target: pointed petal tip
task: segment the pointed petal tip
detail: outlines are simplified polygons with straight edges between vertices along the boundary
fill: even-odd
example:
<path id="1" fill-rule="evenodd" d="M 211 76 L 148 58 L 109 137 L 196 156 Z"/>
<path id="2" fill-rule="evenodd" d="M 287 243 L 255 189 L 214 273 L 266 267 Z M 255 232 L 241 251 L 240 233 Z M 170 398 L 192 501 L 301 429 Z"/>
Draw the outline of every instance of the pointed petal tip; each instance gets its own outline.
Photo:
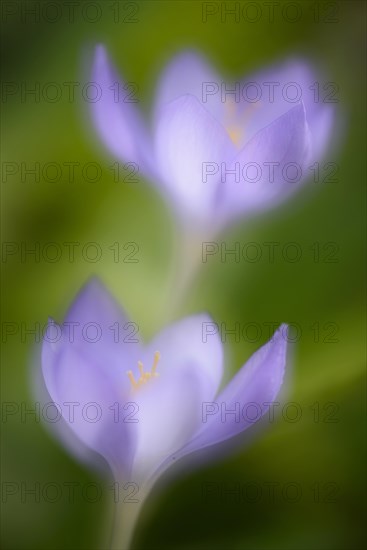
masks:
<path id="1" fill-rule="evenodd" d="M 279 387 L 276 393 L 280 390 L 280 387 L 283 383 L 286 371 L 287 361 L 287 354 L 289 339 L 288 341 L 289 331 L 289 325 L 283 322 L 274 334 L 273 342 L 277 347 L 277 354 L 280 360 L 278 364 L 279 376 Z"/>
<path id="2" fill-rule="evenodd" d="M 100 278 L 96 275 L 91 275 L 87 280 L 80 288 L 77 294 L 77 298 L 83 295 L 93 295 L 105 293 L 109 293 L 106 287 Z"/>
<path id="3" fill-rule="evenodd" d="M 56 350 L 56 346 L 62 339 L 63 330 L 61 325 L 54 320 L 50 315 L 48 318 L 46 329 L 43 331 L 42 344 L 43 347 L 49 345 L 51 349 Z"/>
<path id="4" fill-rule="evenodd" d="M 299 99 L 301 100 L 299 102 L 295 104 L 296 105 L 289 110 L 292 111 L 293 111 L 293 113 L 301 116 L 304 118 L 306 118 L 306 108 L 303 99 Z M 284 115 L 281 116 L 283 116 L 287 115 L 287 111 Z"/>
<path id="5" fill-rule="evenodd" d="M 192 46 L 186 46 L 176 52 L 170 59 L 169 64 L 172 67 L 176 65 L 188 64 L 192 65 L 193 64 L 200 64 L 207 63 L 207 56 L 201 53 L 200 50 Z"/>
<path id="6" fill-rule="evenodd" d="M 270 343 L 274 345 L 278 348 L 278 353 L 284 358 L 280 361 L 284 363 L 282 367 L 283 371 L 283 376 L 284 376 L 285 366 L 286 368 L 287 350 L 289 341 L 288 336 L 289 338 L 289 327 L 287 323 L 282 323 L 276 331 L 270 341 Z"/>
<path id="7" fill-rule="evenodd" d="M 194 318 L 195 318 L 202 321 L 203 322 L 211 322 L 213 323 L 214 321 L 211 315 L 206 311 L 202 311 L 202 312 L 194 314 L 193 317 Z"/>
<path id="8" fill-rule="evenodd" d="M 286 323 L 282 323 L 277 330 L 275 334 L 276 335 L 283 339 L 287 342 L 288 340 L 289 325 Z"/>
<path id="9" fill-rule="evenodd" d="M 52 368 L 57 357 L 58 353 L 62 348 L 63 340 L 63 330 L 61 325 L 57 323 L 52 317 L 48 317 L 48 321 L 47 326 L 43 333 L 41 344 L 41 360 L 43 368 Z"/>
<path id="10" fill-rule="evenodd" d="M 108 57 L 107 50 L 104 44 L 100 43 L 97 43 L 94 50 L 95 59 L 98 61 L 107 60 Z"/>
<path id="11" fill-rule="evenodd" d="M 84 321 L 95 321 L 94 317 L 97 316 L 97 311 L 107 302 L 114 300 L 109 291 L 98 277 L 93 275 L 79 288 L 70 305 L 65 318 L 68 321 L 73 321 L 82 319 L 86 312 L 90 311 L 90 307 L 94 311 L 93 318 Z"/>

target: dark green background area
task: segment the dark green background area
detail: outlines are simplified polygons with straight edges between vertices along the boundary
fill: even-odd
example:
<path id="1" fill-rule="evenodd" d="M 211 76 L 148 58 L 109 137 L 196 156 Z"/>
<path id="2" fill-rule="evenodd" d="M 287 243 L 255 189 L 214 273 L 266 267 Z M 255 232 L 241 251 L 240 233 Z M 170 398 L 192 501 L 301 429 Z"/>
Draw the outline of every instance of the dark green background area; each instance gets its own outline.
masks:
<path id="1" fill-rule="evenodd" d="M 272 24 L 261 1 L 263 15 L 257 23 L 229 18 L 224 23 L 217 14 L 203 24 L 201 1 L 138 1 L 137 22 L 113 22 L 112 2 L 101 2 L 103 16 L 96 24 L 81 20 L 79 7 L 74 23 L 68 23 L 65 13 L 58 23 L 21 21 L 18 14 L 3 20 L 3 81 L 27 84 L 86 80 L 85 65 L 96 42 L 104 43 L 126 79 L 138 83 L 142 109 L 148 112 L 154 96 L 154 87 L 163 64 L 183 48 L 192 47 L 204 53 L 223 74 L 238 78 L 265 65 L 299 55 L 324 68 L 327 80 L 340 86 L 338 110 L 343 129 L 339 146 L 326 160 L 339 164 L 337 181 L 327 184 L 309 183 L 284 206 L 232 227 L 218 239 L 230 245 L 258 242 L 300 243 L 303 253 L 300 262 L 287 262 L 278 254 L 275 262 L 221 261 L 219 254 L 203 265 L 188 299 L 175 316 L 207 310 L 219 324 L 255 323 L 264 328 L 257 343 L 229 336 L 225 344 L 227 380 L 270 335 L 264 323 L 294 322 L 302 328 L 302 337 L 294 348 L 293 367 L 288 381 L 286 399 L 300 404 L 302 417 L 295 423 L 281 417 L 242 451 L 178 478 L 148 500 L 136 533 L 135 548 L 277 550 L 342 550 L 363 548 L 365 464 L 364 350 L 365 334 L 364 300 L 365 110 L 365 3 L 361 1 L 321 2 L 296 2 L 303 9 L 299 22 L 286 21 L 277 9 Z M 2 163 L 99 162 L 103 167 L 102 179 L 94 184 L 79 177 L 72 184 L 64 171 L 59 183 L 22 181 L 19 174 L 2 181 L 3 242 L 28 243 L 99 242 L 104 252 L 100 262 L 88 263 L 77 254 L 75 263 L 69 263 L 66 252 L 57 263 L 11 257 L 2 264 L 2 322 L 44 325 L 49 314 L 61 321 L 74 294 L 92 273 L 100 276 L 149 338 L 168 321 L 171 260 L 175 253 L 174 222 L 161 197 L 148 182 L 115 183 L 108 167 L 112 162 L 96 144 L 83 101 L 36 102 L 30 97 L 23 103 L 18 93 L 2 103 Z M 103 547 L 110 520 L 111 490 L 104 486 L 102 499 L 90 504 L 78 496 L 69 504 L 65 490 L 59 502 L 35 502 L 31 495 L 22 503 L 19 493 L 3 501 L 3 549 L 95 549 Z M 76 482 L 80 487 L 104 482 L 75 461 L 30 415 L 25 423 L 15 414 L 2 424 L 2 482 L 33 484 Z M 19 332 L 2 344 L 2 401 L 32 404 L 32 368 L 38 353 L 30 335 L 23 342 Z M 136 241 L 139 249 L 139 263 L 115 263 L 109 245 Z M 314 261 L 310 247 L 315 243 L 337 243 L 337 262 Z M 227 489 L 250 487 L 251 482 L 262 493 L 254 503 L 249 497 L 224 496 Z M 298 502 L 290 502 L 281 491 L 292 482 L 303 492 Z M 328 341 L 328 322 L 337 327 L 336 341 Z M 223 494 L 205 496 L 207 484 Z M 274 498 L 269 497 L 268 484 L 277 484 Z M 121 17 L 128 15 L 125 2 L 120 2 Z M 319 341 L 315 341 L 315 322 L 320 328 Z M 320 418 L 315 417 L 315 402 L 320 406 Z M 33 2 L 12 2 L 18 8 Z M 315 6 L 319 7 L 320 19 L 315 21 Z"/>

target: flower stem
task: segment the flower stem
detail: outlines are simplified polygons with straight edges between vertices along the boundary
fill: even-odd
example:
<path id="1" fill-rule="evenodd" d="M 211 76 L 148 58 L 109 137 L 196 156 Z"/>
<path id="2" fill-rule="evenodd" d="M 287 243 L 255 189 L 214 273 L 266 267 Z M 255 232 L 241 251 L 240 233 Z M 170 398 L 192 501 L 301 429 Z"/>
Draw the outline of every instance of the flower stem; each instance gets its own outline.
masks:
<path id="1" fill-rule="evenodd" d="M 188 291 L 201 266 L 202 258 L 202 242 L 203 240 L 198 232 L 183 231 L 177 240 L 175 255 L 173 263 L 172 284 L 171 292 L 169 293 L 170 299 L 168 306 L 170 315 L 175 314 L 185 300 Z"/>
<path id="2" fill-rule="evenodd" d="M 122 502 L 117 502 L 115 505 L 115 513 L 113 529 L 110 548 L 113 550 L 129 550 L 131 546 L 132 541 L 136 524 L 140 514 L 145 498 L 145 496 L 140 489 L 139 492 L 136 496 L 139 498 L 128 500 L 125 497 Z"/>

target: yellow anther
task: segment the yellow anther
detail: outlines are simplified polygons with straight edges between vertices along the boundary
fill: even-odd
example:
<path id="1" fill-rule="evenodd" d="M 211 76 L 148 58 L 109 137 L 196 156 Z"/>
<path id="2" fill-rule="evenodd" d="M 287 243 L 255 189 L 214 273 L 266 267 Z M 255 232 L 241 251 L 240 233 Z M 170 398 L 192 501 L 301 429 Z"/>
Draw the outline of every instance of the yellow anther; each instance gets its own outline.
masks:
<path id="1" fill-rule="evenodd" d="M 131 370 L 127 372 L 127 374 L 130 380 L 133 387 L 133 388 L 137 388 L 138 386 L 138 384 L 135 379 L 132 371 Z"/>
<path id="2" fill-rule="evenodd" d="M 151 378 L 160 376 L 156 371 L 160 358 L 160 354 L 157 350 L 154 355 L 153 365 L 150 372 L 144 372 L 144 366 L 142 362 L 138 360 L 138 367 L 140 374 L 140 378 L 136 381 L 133 374 L 131 370 L 127 372 L 127 374 L 131 382 L 133 389 L 137 389 L 148 382 Z"/>
<path id="3" fill-rule="evenodd" d="M 144 378 L 144 367 L 142 362 L 140 361 L 138 361 L 138 367 L 142 378 Z"/>
<path id="4" fill-rule="evenodd" d="M 152 369 L 151 371 L 152 375 L 155 375 L 156 373 L 157 366 L 160 359 L 160 355 L 159 351 L 156 351 L 154 355 L 154 359 Z"/>

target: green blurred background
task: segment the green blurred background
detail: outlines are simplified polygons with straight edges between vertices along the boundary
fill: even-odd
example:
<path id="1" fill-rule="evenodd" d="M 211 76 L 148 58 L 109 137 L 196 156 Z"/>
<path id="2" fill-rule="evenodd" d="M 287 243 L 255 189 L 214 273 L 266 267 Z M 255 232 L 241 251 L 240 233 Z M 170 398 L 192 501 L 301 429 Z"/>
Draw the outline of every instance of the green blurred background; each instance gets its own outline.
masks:
<path id="1" fill-rule="evenodd" d="M 336 183 L 307 185 L 290 201 L 275 211 L 235 225 L 218 239 L 231 246 L 234 242 L 298 242 L 302 248 L 302 260 L 292 264 L 277 256 L 276 262 L 221 262 L 219 255 L 204 264 L 191 292 L 177 316 L 207 309 L 218 323 L 257 323 L 264 329 L 258 342 L 226 340 L 227 379 L 269 335 L 265 322 L 293 322 L 302 327 L 302 336 L 295 349 L 293 370 L 289 379 L 287 400 L 299 403 L 303 414 L 298 422 L 286 422 L 282 417 L 243 451 L 181 477 L 151 499 L 143 513 L 133 545 L 138 548 L 289 550 L 364 548 L 365 431 L 364 352 L 365 333 L 364 300 L 365 261 L 363 243 L 365 191 L 365 101 L 365 2 L 296 2 L 303 14 L 298 22 L 286 21 L 277 7 L 271 24 L 263 2 L 259 2 L 263 14 L 258 22 L 221 20 L 220 13 L 202 22 L 202 2 L 175 1 L 101 2 L 102 18 L 94 23 L 81 20 L 81 1 L 72 24 L 67 21 L 66 3 L 58 1 L 63 14 L 59 22 L 21 20 L 19 9 L 34 2 L 3 2 L 14 15 L 3 14 L 3 83 L 25 84 L 79 81 L 85 77 L 85 63 L 92 46 L 103 41 L 126 79 L 139 84 L 140 105 L 147 113 L 153 99 L 154 85 L 165 62 L 184 47 L 194 47 L 206 54 L 223 74 L 239 78 L 247 72 L 298 54 L 326 68 L 326 79 L 340 84 L 339 112 L 345 119 L 340 149 L 327 159 L 340 165 Z M 143 179 L 136 183 L 114 182 L 109 166 L 113 162 L 96 145 L 83 101 L 68 102 L 65 94 L 59 102 L 35 101 L 30 95 L 23 103 L 19 92 L 2 101 L 2 163 L 33 163 L 98 162 L 104 168 L 99 182 L 84 182 L 79 169 L 74 183 L 69 181 L 66 169 L 58 182 L 22 180 L 20 172 L 2 178 L 3 242 L 35 244 L 80 242 L 74 262 L 70 262 L 65 250 L 59 262 L 36 261 L 30 256 L 22 264 L 19 253 L 2 260 L 2 322 L 27 326 L 44 325 L 49 314 L 61 321 L 73 296 L 92 273 L 100 276 L 149 338 L 164 325 L 169 310 L 171 261 L 175 253 L 174 222 L 160 195 Z M 80 487 L 104 482 L 77 462 L 30 415 L 23 423 L 18 413 L 2 422 L 2 482 L 24 483 L 28 489 L 37 484 L 78 482 L 75 501 L 70 504 L 65 492 L 57 502 L 36 501 L 29 495 L 23 503 L 20 494 L 2 497 L 3 549 L 104 549 L 104 535 L 109 526 L 110 489 L 95 504 L 80 498 Z M 20 327 L 16 335 L 3 334 L 2 371 L 2 401 L 33 404 L 31 367 L 36 354 L 33 336 L 21 337 Z M 250 498 L 205 497 L 206 483 L 214 483 L 218 491 L 253 483 L 263 494 L 253 503 Z M 134 242 L 139 245 L 138 263 L 114 262 L 111 244 Z M 337 262 L 314 261 L 310 247 L 315 243 L 338 243 Z M 93 264 L 80 257 L 81 246 L 94 241 L 102 247 L 102 258 Z M 293 481 L 303 493 L 296 503 L 281 493 Z M 328 322 L 337 327 L 336 341 L 330 342 Z M 269 497 L 268 484 L 277 484 L 274 498 Z M 112 21 L 118 5 L 120 10 L 120 23 Z M 330 402 L 337 411 L 329 423 Z M 319 421 L 315 417 L 316 402 L 321 409 Z M 130 14 L 137 22 L 122 21 Z M 319 327 L 319 339 L 315 338 L 315 322 Z"/>

